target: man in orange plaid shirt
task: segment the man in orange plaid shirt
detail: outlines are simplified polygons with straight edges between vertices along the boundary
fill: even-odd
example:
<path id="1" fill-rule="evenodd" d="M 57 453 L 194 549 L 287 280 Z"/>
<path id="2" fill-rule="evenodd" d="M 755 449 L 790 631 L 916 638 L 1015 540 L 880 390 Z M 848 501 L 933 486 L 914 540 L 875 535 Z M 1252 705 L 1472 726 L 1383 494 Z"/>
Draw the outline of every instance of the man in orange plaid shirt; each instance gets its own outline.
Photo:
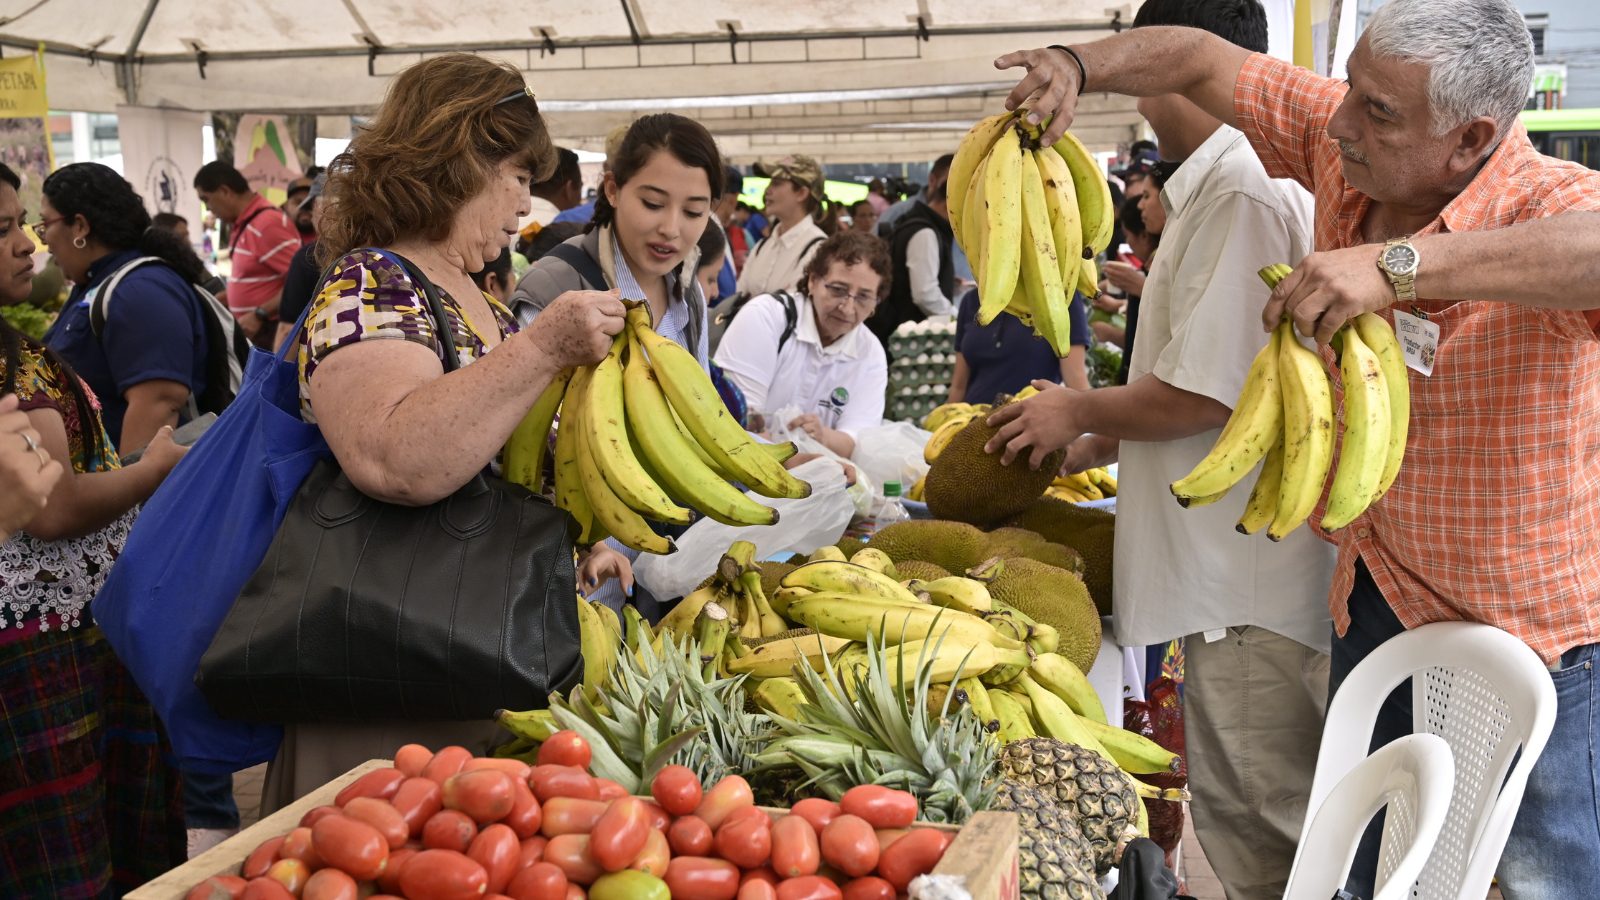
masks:
<path id="1" fill-rule="evenodd" d="M 1524 21 L 1510 0 L 1392 0 L 1376 12 L 1349 59 L 1349 81 L 1330 80 L 1189 28 L 1143 28 L 1087 44 L 1017 52 L 995 61 L 998 68 L 1027 68 L 1007 106 L 1028 105 L 1033 121 L 1049 120 L 1047 144 L 1066 131 L 1083 90 L 1145 96 L 1178 93 L 1247 135 L 1270 175 L 1296 179 L 1315 194 L 1315 252 L 1299 261 L 1263 311 L 1264 328 L 1289 315 L 1301 333 L 1325 344 L 1336 330 L 1362 311 L 1400 318 L 1437 336 L 1433 354 L 1419 353 L 1411 372 L 1412 422 L 1405 463 L 1392 490 L 1356 522 L 1332 536 L 1340 552 L 1329 599 L 1335 628 L 1330 691 L 1375 647 L 1405 629 L 1444 619 L 1488 622 L 1524 640 L 1550 668 L 1558 698 L 1556 729 L 1535 766 L 1498 872 L 1510 900 L 1592 897 L 1600 863 L 1600 684 L 1594 671 L 1600 626 L 1600 263 L 1600 173 L 1538 155 L 1517 118 L 1530 89 L 1534 53 Z M 1007 427 L 1011 446 L 1053 449 L 1073 439 L 1043 394 Z M 1373 740 L 1375 747 L 1413 730 L 1409 691 L 1399 691 L 1382 705 Z M 1351 876 L 1354 893 L 1370 898 L 1374 854 L 1366 847 Z"/>

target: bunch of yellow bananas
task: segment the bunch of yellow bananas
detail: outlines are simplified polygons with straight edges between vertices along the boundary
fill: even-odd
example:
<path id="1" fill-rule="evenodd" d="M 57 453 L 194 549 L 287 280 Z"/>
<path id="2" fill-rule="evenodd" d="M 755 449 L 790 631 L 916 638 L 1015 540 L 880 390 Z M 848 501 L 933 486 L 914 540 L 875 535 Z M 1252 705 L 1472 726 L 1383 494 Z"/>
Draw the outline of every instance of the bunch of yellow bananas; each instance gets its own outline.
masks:
<path id="1" fill-rule="evenodd" d="M 796 452 L 793 443 L 770 445 L 757 442 L 730 416 L 708 376 L 689 352 L 652 331 L 647 306 L 634 302 L 627 313 L 627 325 L 601 363 L 567 372 L 549 387 L 513 433 L 504 449 L 503 466 L 506 478 L 537 493 L 543 492 L 543 471 L 549 431 L 559 408 L 561 417 L 554 448 L 554 502 L 573 516 L 581 530 L 580 542 L 588 546 L 612 535 L 625 545 L 644 552 L 666 554 L 676 550 L 671 541 L 654 533 L 646 520 L 681 525 L 691 522 L 691 507 L 716 521 L 736 525 L 768 525 L 778 520 L 776 511 L 752 500 L 729 482 L 742 482 L 764 497 L 808 497 L 811 487 L 788 473 L 781 463 Z"/>
<path id="2" fill-rule="evenodd" d="M 921 424 L 922 429 L 932 432 L 937 431 L 951 418 L 975 413 L 982 414 L 989 412 L 991 408 L 991 404 L 974 404 L 962 402 L 953 402 L 943 404 L 930 411 Z"/>
<path id="3" fill-rule="evenodd" d="M 964 410 L 955 410 L 941 418 L 937 427 L 931 430 L 932 434 L 924 448 L 924 462 L 931 464 L 957 434 L 973 421 L 988 415 L 988 410 L 970 406 Z"/>
<path id="4" fill-rule="evenodd" d="M 1117 495 L 1117 479 L 1104 467 L 1099 467 L 1070 475 L 1059 475 L 1046 491 L 1046 495 L 1070 502 L 1078 503 L 1101 500 Z"/>
<path id="5" fill-rule="evenodd" d="M 1038 146 L 1039 129 L 1026 126 L 1021 111 L 984 118 L 967 133 L 955 154 L 948 179 L 949 217 L 956 238 L 972 263 L 978 277 L 980 306 L 978 321 L 986 325 L 1004 310 L 1030 324 L 1061 357 L 1071 348 L 1069 305 L 1074 289 L 1093 297 L 1099 281 L 1093 258 L 1110 242 L 1115 215 L 1105 174 L 1078 139 L 1069 133 L 1051 147 Z"/>
<path id="6" fill-rule="evenodd" d="M 1250 535 L 1266 526 L 1268 538 L 1278 542 L 1313 513 L 1333 465 L 1335 418 L 1330 377 L 1320 355 L 1302 346 L 1287 319 L 1277 327 L 1266 347 L 1257 355 L 1235 408 L 1212 450 L 1189 474 L 1170 486 L 1179 503 L 1186 507 L 1216 502 L 1263 460 L 1260 473 L 1237 529 Z M 1403 353 L 1389 325 L 1379 316 L 1366 312 L 1341 329 L 1334 338 L 1344 390 L 1343 435 L 1338 469 L 1334 472 L 1321 527 L 1330 532 L 1349 525 L 1390 488 L 1403 461 L 1409 422 L 1409 382 Z M 1263 268 L 1260 276 L 1274 288 L 1292 269 L 1282 264 Z"/>

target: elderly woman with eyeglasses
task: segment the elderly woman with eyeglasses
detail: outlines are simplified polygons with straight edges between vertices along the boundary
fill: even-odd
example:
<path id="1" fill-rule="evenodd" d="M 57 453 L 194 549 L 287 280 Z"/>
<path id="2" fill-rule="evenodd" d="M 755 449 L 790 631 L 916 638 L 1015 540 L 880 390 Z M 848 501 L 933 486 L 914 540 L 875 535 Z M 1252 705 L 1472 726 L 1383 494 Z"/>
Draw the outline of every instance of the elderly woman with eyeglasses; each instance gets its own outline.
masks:
<path id="1" fill-rule="evenodd" d="M 801 411 L 783 425 L 803 431 L 841 457 L 851 457 L 859 430 L 881 424 L 887 380 L 887 361 L 883 346 L 864 324 L 889 290 L 890 260 L 885 244 L 875 236 L 846 230 L 822 242 L 804 270 L 797 297 L 783 293 L 754 296 L 730 324 L 713 358 L 747 399 L 753 431 L 771 423 L 770 415 L 791 407 Z"/>

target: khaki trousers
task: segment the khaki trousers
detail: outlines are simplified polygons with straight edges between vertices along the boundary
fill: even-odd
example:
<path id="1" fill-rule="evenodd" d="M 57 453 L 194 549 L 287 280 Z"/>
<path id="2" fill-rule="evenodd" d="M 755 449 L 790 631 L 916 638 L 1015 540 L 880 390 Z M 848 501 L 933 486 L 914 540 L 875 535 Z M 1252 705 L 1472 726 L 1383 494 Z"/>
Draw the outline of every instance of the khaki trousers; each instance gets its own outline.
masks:
<path id="1" fill-rule="evenodd" d="M 1278 900 L 1283 896 L 1306 812 L 1324 721 L 1329 657 L 1291 639 L 1258 627 L 1228 628 L 1224 637 L 1208 643 L 1202 635 L 1189 635 L 1185 642 L 1184 726 L 1194 828 L 1207 859 L 1230 900 Z"/>

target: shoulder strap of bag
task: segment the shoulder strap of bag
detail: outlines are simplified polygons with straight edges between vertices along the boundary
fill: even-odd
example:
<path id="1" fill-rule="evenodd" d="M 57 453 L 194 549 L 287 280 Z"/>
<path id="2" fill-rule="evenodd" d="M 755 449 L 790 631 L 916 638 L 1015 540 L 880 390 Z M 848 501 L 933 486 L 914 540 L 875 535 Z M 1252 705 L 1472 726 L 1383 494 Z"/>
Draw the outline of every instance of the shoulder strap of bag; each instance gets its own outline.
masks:
<path id="1" fill-rule="evenodd" d="M 460 358 L 455 344 L 454 333 L 442 300 L 436 287 L 416 265 L 403 256 L 391 250 L 384 249 L 378 251 L 399 263 L 416 286 L 421 288 L 427 302 L 444 358 L 444 371 L 448 373 L 460 369 Z"/>
<path id="2" fill-rule="evenodd" d="M 100 287 L 96 293 L 90 308 L 91 330 L 98 339 L 103 332 L 107 317 L 106 308 L 115 289 L 126 275 L 139 266 L 150 263 L 165 262 L 156 256 L 145 256 L 134 259 L 115 270 Z"/>
<path id="3" fill-rule="evenodd" d="M 789 292 L 780 290 L 771 295 L 782 304 L 785 314 L 785 328 L 781 334 L 778 346 L 779 353 L 792 337 L 797 327 L 798 319 L 798 308 L 794 298 Z"/>
<path id="4" fill-rule="evenodd" d="M 576 244 L 563 242 L 557 245 L 549 251 L 550 255 L 566 263 L 573 268 L 584 282 L 604 289 L 610 286 L 598 261 L 584 248 Z"/>
<path id="5" fill-rule="evenodd" d="M 799 259 L 803 261 L 810 252 L 826 239 L 826 235 L 812 238 L 802 250 Z"/>

